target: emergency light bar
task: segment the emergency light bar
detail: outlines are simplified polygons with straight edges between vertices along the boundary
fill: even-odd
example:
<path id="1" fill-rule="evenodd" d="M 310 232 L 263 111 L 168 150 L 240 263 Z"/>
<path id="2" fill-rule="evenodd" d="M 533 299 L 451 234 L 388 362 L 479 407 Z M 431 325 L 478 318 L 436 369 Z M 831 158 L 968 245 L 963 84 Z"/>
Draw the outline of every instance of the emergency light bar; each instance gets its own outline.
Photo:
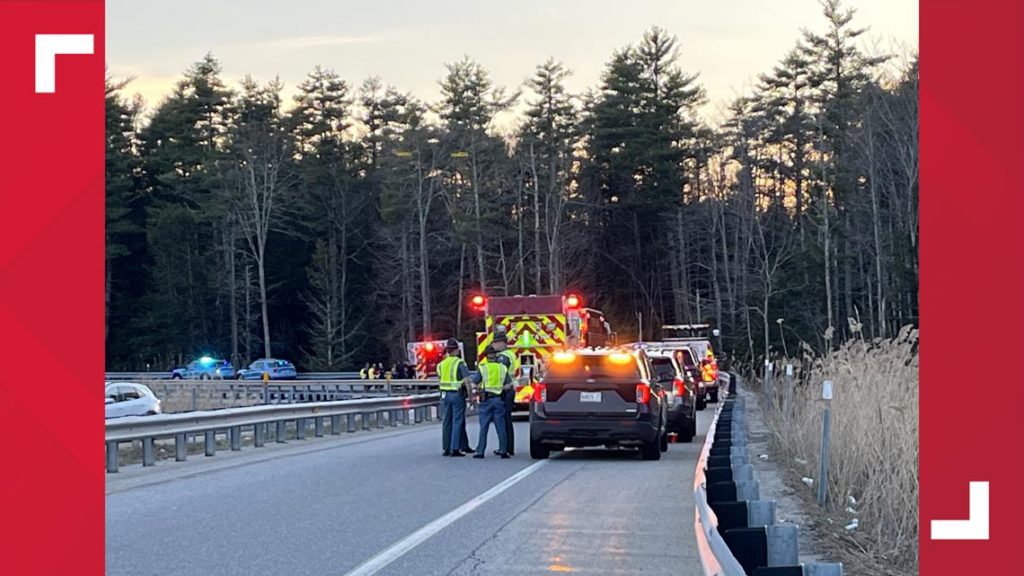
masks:
<path id="1" fill-rule="evenodd" d="M 712 326 L 709 324 L 683 324 L 679 325 L 661 325 L 662 330 L 683 330 L 681 331 L 696 330 L 707 329 Z"/>

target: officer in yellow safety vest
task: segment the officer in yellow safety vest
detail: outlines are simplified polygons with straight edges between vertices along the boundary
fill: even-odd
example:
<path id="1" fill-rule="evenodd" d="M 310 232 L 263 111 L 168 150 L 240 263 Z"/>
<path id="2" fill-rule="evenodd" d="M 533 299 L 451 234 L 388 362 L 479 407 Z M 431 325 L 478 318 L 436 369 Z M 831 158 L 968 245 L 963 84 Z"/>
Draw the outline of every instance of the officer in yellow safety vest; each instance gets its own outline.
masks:
<path id="1" fill-rule="evenodd" d="M 478 367 L 480 379 L 479 424 L 480 428 L 478 444 L 473 458 L 481 459 L 485 456 L 488 431 L 490 424 L 494 422 L 499 442 L 498 455 L 504 459 L 509 459 L 507 439 L 505 432 L 505 407 L 501 396 L 504 389 L 512 385 L 512 381 L 508 370 L 505 365 L 497 361 L 498 354 L 493 346 L 487 346 L 485 350 L 486 360 L 481 362 Z"/>
<path id="2" fill-rule="evenodd" d="M 362 369 L 360 370 L 359 375 L 360 379 L 367 379 L 368 377 L 368 372 L 370 367 L 369 363 L 366 363 Z"/>
<path id="3" fill-rule="evenodd" d="M 509 455 L 515 455 L 515 443 L 514 426 L 512 416 L 514 409 L 516 392 L 515 387 L 520 367 L 519 359 L 513 351 L 508 348 L 509 335 L 505 326 L 499 324 L 495 329 L 495 334 L 492 340 L 492 345 L 498 353 L 497 361 L 507 367 L 513 385 L 502 392 L 502 399 L 505 409 L 505 431 Z"/>
<path id="4" fill-rule="evenodd" d="M 439 387 L 441 395 L 443 456 L 461 457 L 474 451 L 468 446 L 465 418 L 466 401 L 471 390 L 470 373 L 465 361 L 459 356 L 459 342 L 452 337 L 445 344 L 446 357 L 436 366 L 439 379 Z"/>

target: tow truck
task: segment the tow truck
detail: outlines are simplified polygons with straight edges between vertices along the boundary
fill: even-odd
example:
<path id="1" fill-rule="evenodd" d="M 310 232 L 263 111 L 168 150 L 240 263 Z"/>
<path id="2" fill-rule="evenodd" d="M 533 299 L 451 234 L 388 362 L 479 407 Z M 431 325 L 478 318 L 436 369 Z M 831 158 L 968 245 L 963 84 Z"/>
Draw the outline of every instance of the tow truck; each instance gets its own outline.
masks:
<path id="1" fill-rule="evenodd" d="M 516 386 L 515 411 L 527 410 L 541 369 L 555 352 L 578 347 L 615 345 L 616 336 L 602 311 L 584 306 L 583 298 L 574 292 L 561 295 L 521 295 L 489 298 L 482 294 L 473 295 L 470 300 L 470 308 L 484 317 L 485 331 L 477 333 L 477 362 L 483 361 L 485 348 L 493 342 L 494 329 L 499 325 L 506 327 L 509 338 L 509 349 L 515 353 L 522 367 Z"/>

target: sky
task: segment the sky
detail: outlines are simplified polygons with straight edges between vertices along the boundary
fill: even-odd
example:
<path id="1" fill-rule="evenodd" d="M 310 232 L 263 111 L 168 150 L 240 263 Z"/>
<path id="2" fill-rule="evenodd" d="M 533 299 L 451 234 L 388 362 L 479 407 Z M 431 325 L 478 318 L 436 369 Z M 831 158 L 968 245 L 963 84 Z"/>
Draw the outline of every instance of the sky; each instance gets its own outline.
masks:
<path id="1" fill-rule="evenodd" d="M 159 103 L 189 66 L 210 51 L 222 62 L 224 79 L 232 86 L 248 73 L 259 80 L 282 79 L 287 97 L 316 64 L 332 69 L 355 87 L 371 75 L 429 102 L 439 99 L 438 82 L 445 72 L 444 65 L 468 55 L 488 69 L 495 84 L 511 91 L 520 88 L 536 66 L 552 56 L 573 71 L 566 87 L 575 94 L 596 86 L 613 51 L 639 41 L 645 31 L 656 24 L 678 38 L 681 69 L 698 74 L 709 100 L 702 113 L 709 118 L 719 115 L 727 103 L 756 85 L 757 75 L 768 71 L 792 49 L 802 30 L 821 31 L 826 27 L 818 0 L 518 0 L 514 2 L 453 0 L 383 0 L 356 2 L 348 0 L 164 0 L 107 0 L 106 54 L 110 72 L 116 78 L 134 77 L 127 92 L 141 94 L 150 109 Z M 862 37 L 866 47 L 885 53 L 904 53 L 918 45 L 918 0 L 847 0 L 846 5 L 857 10 L 854 22 L 870 31 Z"/>

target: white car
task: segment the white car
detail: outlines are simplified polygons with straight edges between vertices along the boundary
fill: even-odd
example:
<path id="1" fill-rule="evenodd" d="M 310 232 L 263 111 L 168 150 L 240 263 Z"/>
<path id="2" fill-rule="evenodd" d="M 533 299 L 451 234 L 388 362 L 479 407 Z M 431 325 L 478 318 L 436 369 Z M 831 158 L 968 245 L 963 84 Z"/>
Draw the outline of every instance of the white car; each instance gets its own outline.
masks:
<path id="1" fill-rule="evenodd" d="M 141 384 L 129 382 L 106 382 L 105 387 L 105 417 L 110 418 L 128 416 L 139 416 L 161 414 L 161 402 L 147 386 Z"/>

